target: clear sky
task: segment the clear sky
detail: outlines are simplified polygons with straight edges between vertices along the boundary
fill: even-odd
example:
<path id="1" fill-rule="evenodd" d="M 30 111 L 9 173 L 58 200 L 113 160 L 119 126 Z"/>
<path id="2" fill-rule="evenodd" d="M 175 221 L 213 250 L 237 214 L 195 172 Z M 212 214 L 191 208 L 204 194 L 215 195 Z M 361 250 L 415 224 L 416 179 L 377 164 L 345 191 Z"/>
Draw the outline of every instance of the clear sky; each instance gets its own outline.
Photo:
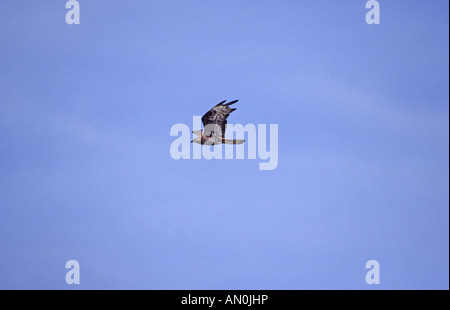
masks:
<path id="1" fill-rule="evenodd" d="M 65 0 L 28 1 L 5 0 L 0 8 L 0 289 L 445 289 L 449 287 L 449 1 L 380 1 L 381 24 L 367 25 L 365 0 L 252 1 L 80 0 L 81 16 L 80 25 L 67 25 Z M 192 116 L 202 114 L 221 100 L 240 99 L 229 123 L 279 124 L 279 164 L 274 171 L 259 171 L 259 160 L 174 160 L 170 155 L 170 128 L 179 122 L 192 126 Z M 74 259 L 80 263 L 80 286 L 65 284 L 65 262 Z M 365 284 L 366 262 L 373 259 L 380 263 L 380 285 Z"/>

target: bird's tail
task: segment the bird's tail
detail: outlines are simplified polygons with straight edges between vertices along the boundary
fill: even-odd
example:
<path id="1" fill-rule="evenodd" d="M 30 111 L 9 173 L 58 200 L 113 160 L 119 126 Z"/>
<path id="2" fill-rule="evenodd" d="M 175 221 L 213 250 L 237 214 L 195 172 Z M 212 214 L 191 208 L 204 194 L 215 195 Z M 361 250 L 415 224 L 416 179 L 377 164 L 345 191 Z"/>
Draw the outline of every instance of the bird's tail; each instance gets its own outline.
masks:
<path id="1" fill-rule="evenodd" d="M 245 140 L 241 139 L 224 139 L 223 142 L 225 144 L 241 144 L 245 142 Z"/>

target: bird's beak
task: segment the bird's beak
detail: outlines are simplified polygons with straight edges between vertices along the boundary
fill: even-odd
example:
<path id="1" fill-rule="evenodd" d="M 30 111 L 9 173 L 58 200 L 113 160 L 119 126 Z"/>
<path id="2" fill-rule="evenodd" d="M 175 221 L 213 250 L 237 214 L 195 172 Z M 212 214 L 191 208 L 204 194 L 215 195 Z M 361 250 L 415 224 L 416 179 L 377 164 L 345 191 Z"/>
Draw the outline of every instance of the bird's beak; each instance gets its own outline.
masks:
<path id="1" fill-rule="evenodd" d="M 193 141 L 192 139 L 191 144 Z"/>

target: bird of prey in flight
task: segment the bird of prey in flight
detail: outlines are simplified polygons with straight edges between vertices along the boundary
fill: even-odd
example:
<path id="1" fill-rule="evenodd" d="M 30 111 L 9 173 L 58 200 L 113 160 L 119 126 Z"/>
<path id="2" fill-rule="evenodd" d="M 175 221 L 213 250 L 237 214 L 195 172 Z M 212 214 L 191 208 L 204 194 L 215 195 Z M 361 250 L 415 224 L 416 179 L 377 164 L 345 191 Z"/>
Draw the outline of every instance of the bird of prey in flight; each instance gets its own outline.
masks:
<path id="1" fill-rule="evenodd" d="M 202 122 L 204 127 L 203 131 L 201 130 L 194 131 L 192 132 L 199 137 L 191 141 L 199 144 L 206 145 L 231 144 L 241 144 L 245 142 L 245 140 L 239 139 L 225 139 L 225 133 L 227 125 L 227 118 L 231 112 L 237 109 L 228 107 L 239 100 L 230 101 L 232 102 L 224 103 L 228 100 L 224 100 L 209 110 L 202 118 Z"/>

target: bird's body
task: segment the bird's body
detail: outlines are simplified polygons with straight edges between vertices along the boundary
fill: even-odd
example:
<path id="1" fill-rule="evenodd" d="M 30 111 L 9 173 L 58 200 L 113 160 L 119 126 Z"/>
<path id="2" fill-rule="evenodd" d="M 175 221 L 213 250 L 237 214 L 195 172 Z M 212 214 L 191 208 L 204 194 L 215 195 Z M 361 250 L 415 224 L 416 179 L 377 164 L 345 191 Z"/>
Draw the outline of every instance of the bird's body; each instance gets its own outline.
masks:
<path id="1" fill-rule="evenodd" d="M 208 111 L 202 118 L 202 122 L 204 126 L 204 131 L 199 130 L 192 132 L 199 137 L 192 140 L 192 142 L 204 145 L 231 144 L 241 144 L 245 142 L 245 140 L 239 139 L 225 139 L 225 134 L 227 123 L 227 119 L 230 113 L 237 109 L 228 107 L 239 100 L 235 100 L 225 104 L 226 100 L 221 102 Z"/>

